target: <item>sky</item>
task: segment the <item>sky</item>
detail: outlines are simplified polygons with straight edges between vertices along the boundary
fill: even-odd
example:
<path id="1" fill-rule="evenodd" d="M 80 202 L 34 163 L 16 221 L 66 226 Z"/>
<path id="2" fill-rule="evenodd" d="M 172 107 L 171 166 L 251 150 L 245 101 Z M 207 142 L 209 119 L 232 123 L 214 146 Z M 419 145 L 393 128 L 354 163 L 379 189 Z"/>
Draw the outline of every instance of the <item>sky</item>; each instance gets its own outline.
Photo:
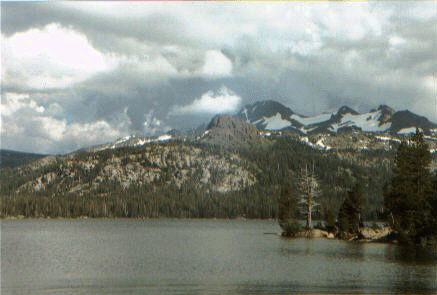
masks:
<path id="1" fill-rule="evenodd" d="M 66 153 L 88 146 L 110 142 L 130 134 L 153 136 L 175 129 L 195 128 L 220 113 L 233 114 L 247 104 L 263 100 L 277 100 L 303 116 L 338 110 L 343 104 L 364 113 L 385 103 L 396 110 L 408 109 L 437 123 L 437 1 L 306 2 L 259 3 L 254 2 L 124 2 L 50 1 L 46 2 L 1 2 L 1 148 L 29 152 L 55 154 Z"/>

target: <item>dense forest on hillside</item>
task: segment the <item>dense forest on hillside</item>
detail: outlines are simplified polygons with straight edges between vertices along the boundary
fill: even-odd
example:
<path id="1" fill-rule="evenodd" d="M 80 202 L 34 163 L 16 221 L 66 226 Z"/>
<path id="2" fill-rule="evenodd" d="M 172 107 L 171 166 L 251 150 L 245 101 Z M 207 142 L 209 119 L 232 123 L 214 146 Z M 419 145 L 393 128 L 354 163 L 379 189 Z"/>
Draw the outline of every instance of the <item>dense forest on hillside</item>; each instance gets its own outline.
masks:
<path id="1" fill-rule="evenodd" d="M 296 181 L 296 172 L 309 165 L 313 168 L 320 182 L 320 209 L 315 214 L 314 219 L 324 218 L 328 211 L 337 213 L 348 192 L 359 182 L 363 185 L 365 200 L 363 215 L 365 220 L 374 220 L 381 217 L 383 201 L 383 187 L 391 179 L 394 152 L 381 150 L 329 152 L 315 149 L 291 136 L 278 136 L 267 143 L 258 145 L 257 148 L 236 150 L 204 143 L 186 143 L 175 141 L 136 147 L 128 147 L 91 153 L 82 152 L 74 156 L 74 162 L 69 167 L 70 174 L 62 177 L 60 167 L 64 167 L 73 156 L 53 157 L 48 164 L 17 169 L 3 169 L 0 177 L 1 193 L 1 216 L 20 215 L 28 217 L 38 216 L 65 217 L 89 216 L 94 217 L 151 217 L 232 218 L 236 217 L 259 218 L 276 218 L 278 214 L 278 200 L 281 188 Z M 229 172 L 218 168 L 213 170 L 207 183 L 199 183 L 201 167 L 184 170 L 184 164 L 161 167 L 159 176 L 147 183 L 137 182 L 127 186 L 116 179 L 102 178 L 96 186 L 93 182 L 100 174 L 108 160 L 114 157 L 120 157 L 122 167 L 138 163 L 152 171 L 157 169 L 156 165 L 140 155 L 147 149 L 161 150 L 174 148 L 166 157 L 170 159 L 180 157 L 180 153 L 186 153 L 196 149 L 201 151 L 198 157 L 216 157 L 220 162 L 227 161 L 243 167 L 239 174 L 255 175 L 256 181 L 242 185 L 240 189 L 221 191 L 213 190 L 214 186 Z M 37 190 L 26 189 L 25 184 L 39 177 L 43 185 Z M 58 175 L 61 182 L 50 182 L 45 175 Z M 77 186 L 78 190 L 66 189 Z M 90 162 L 95 164 L 87 167 Z M 184 178 L 183 182 L 178 180 Z"/>

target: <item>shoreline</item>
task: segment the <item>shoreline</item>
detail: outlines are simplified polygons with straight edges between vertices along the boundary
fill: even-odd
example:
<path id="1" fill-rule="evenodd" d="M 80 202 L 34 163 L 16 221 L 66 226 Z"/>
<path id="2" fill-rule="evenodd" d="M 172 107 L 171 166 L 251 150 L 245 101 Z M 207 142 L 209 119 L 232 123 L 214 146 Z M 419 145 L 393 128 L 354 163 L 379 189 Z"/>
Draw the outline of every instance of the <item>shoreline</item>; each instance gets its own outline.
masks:
<path id="1" fill-rule="evenodd" d="M 323 239 L 338 240 L 352 242 L 365 243 L 398 244 L 397 238 L 392 238 L 395 232 L 390 226 L 385 226 L 379 229 L 375 229 L 371 227 L 362 227 L 359 234 L 352 234 L 346 238 L 339 238 L 335 233 L 320 229 L 314 228 L 307 230 L 299 231 L 295 237 L 288 237 L 281 234 L 281 237 L 288 239 L 303 238 L 314 238 Z"/>
<path id="2" fill-rule="evenodd" d="M 151 220 L 168 219 L 187 220 L 191 219 L 192 220 L 236 220 L 247 221 L 254 220 L 277 221 L 273 218 L 257 218 L 235 217 L 203 217 L 199 218 L 195 217 L 139 217 L 91 217 L 87 216 L 71 217 L 65 217 L 61 216 L 57 217 L 45 216 L 36 216 L 28 217 L 21 215 L 16 216 L 8 216 L 0 217 L 0 221 L 5 220 L 22 220 L 26 219 L 43 220 L 76 220 L 99 219 L 109 219 L 140 220 Z"/>

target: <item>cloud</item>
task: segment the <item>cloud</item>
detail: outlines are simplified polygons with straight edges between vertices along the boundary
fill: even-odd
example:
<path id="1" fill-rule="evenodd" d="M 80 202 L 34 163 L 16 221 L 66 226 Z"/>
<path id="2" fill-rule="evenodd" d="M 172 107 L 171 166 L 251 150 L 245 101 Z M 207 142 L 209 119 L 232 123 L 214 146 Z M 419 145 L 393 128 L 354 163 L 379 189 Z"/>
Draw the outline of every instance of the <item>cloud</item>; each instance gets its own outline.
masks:
<path id="1" fill-rule="evenodd" d="M 117 116 L 111 123 L 105 120 L 97 120 L 85 123 L 69 122 L 65 119 L 56 118 L 63 110 L 59 104 L 55 103 L 46 108 L 40 105 L 28 95 L 12 93 L 7 93 L 1 105 L 1 125 L 0 130 L 1 140 L 1 147 L 7 149 L 12 149 L 30 152 L 51 153 L 56 153 L 76 150 L 85 146 L 94 145 L 112 141 L 127 134 L 131 123 L 129 119 L 126 115 L 127 110 Z"/>
<path id="2" fill-rule="evenodd" d="M 217 50 L 208 50 L 205 55 L 205 62 L 202 69 L 202 73 L 209 76 L 228 76 L 232 74 L 232 62 L 221 52 Z"/>
<path id="3" fill-rule="evenodd" d="M 346 103 L 366 112 L 380 104 L 387 104 L 397 109 L 408 109 L 437 121 L 435 84 L 437 63 L 435 52 L 437 6 L 430 1 L 337 3 L 231 3 L 85 2 L 60 2 L 46 3 L 5 2 L 1 4 L 2 62 L 2 146 L 39 151 L 67 152 L 76 145 L 109 140 L 114 136 L 130 133 L 157 134 L 172 128 L 194 128 L 216 114 L 236 111 L 240 105 L 267 99 L 277 100 L 299 113 L 308 115 L 334 109 Z M 86 138 L 79 138 L 77 132 L 93 133 L 93 129 L 102 131 Z"/>
<path id="4" fill-rule="evenodd" d="M 152 136 L 161 133 L 166 132 L 172 129 L 171 127 L 165 125 L 162 120 L 155 116 L 154 115 L 154 110 L 150 110 L 146 115 L 145 113 L 144 128 L 144 133 L 149 136 Z"/>
<path id="5" fill-rule="evenodd" d="M 113 141 L 129 133 L 115 127 L 103 120 L 82 124 L 76 123 L 68 124 L 65 120 L 61 120 L 48 116 L 37 116 L 31 112 L 22 110 L 14 114 L 14 117 L 1 117 L 8 128 L 2 130 L 1 134 L 2 142 L 1 141 L 2 148 L 33 152 L 37 151 L 41 153 L 55 154 L 61 152 L 71 152 L 84 147 Z"/>
<path id="6" fill-rule="evenodd" d="M 232 113 L 238 110 L 241 104 L 241 97 L 235 94 L 235 93 L 224 86 L 222 86 L 217 92 L 209 91 L 203 94 L 199 99 L 195 99 L 191 104 L 184 106 L 174 106 L 171 114 L 174 115 L 200 114 L 201 115 L 213 115 L 223 113 Z"/>
<path id="7" fill-rule="evenodd" d="M 9 37 L 2 36 L 2 61 L 3 73 L 2 77 L 7 87 L 11 85 L 18 85 L 31 89 L 43 90 L 53 88 L 65 88 L 70 86 L 77 82 L 82 81 L 97 73 L 112 70 L 116 64 L 116 61 L 110 57 L 102 54 L 91 46 L 84 35 L 63 27 L 58 24 L 53 23 L 48 25 L 41 29 L 33 29 L 23 32 L 17 33 Z"/>

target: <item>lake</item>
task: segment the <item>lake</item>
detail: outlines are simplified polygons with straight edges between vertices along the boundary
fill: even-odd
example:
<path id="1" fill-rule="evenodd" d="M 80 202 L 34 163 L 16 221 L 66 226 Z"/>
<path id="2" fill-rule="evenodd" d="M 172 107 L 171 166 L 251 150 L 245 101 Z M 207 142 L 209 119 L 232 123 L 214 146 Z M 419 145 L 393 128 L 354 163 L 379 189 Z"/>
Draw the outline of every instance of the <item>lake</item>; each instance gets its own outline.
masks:
<path id="1" fill-rule="evenodd" d="M 236 294 L 340 293 L 437 293 L 437 252 L 433 250 L 382 244 L 358 244 L 335 240 L 315 239 L 285 239 L 273 234 L 281 231 L 275 221 L 253 220 L 212 220 L 168 219 L 143 220 L 115 219 L 61 220 L 24 219 L 22 220 L 1 220 L 1 294 Z"/>

